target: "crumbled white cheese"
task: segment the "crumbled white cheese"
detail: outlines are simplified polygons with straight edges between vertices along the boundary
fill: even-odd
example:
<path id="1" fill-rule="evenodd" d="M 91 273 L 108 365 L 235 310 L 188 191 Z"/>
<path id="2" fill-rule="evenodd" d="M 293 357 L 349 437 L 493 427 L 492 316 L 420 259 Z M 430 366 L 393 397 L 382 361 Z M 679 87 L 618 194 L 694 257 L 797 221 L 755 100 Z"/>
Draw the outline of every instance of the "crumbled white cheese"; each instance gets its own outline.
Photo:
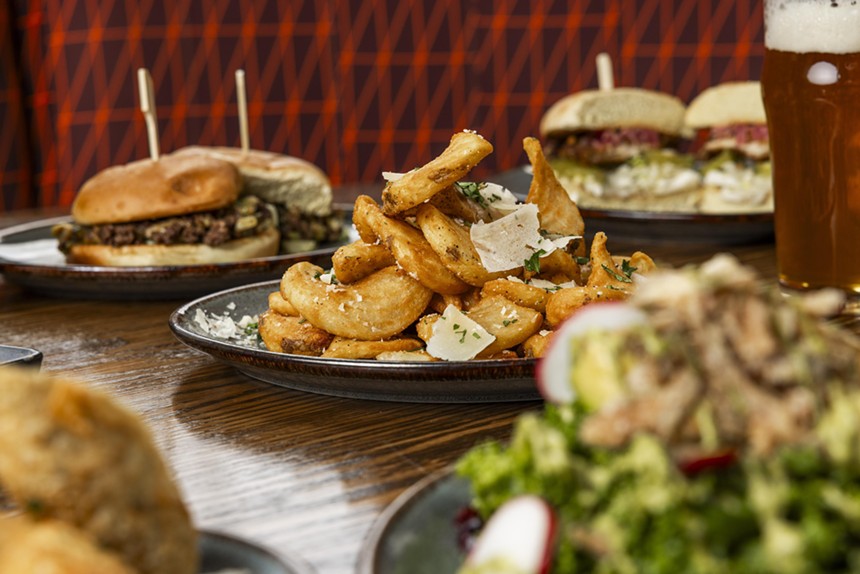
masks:
<path id="1" fill-rule="evenodd" d="M 235 302 L 230 302 L 227 306 L 226 308 L 231 311 L 234 310 L 235 310 L 236 306 Z"/>
<path id="2" fill-rule="evenodd" d="M 383 171 L 382 176 L 384 180 L 390 182 L 394 182 L 402 179 L 405 174 L 403 173 L 391 172 L 387 171 Z"/>
<path id="3" fill-rule="evenodd" d="M 450 361 L 457 361 L 470 360 L 495 341 L 495 336 L 491 334 L 479 324 L 464 314 L 452 305 L 448 305 L 442 315 L 433 325 L 431 336 L 427 342 L 426 349 L 429 354 L 437 358 Z"/>
<path id="4" fill-rule="evenodd" d="M 728 203 L 752 205 L 761 205 L 768 201 L 772 194 L 772 181 L 770 175 L 756 173 L 754 170 L 727 160 L 717 168 L 708 171 L 704 178 L 704 185 L 719 188 L 721 199 Z"/>
<path id="5" fill-rule="evenodd" d="M 696 170 L 669 162 L 652 162 L 647 164 L 637 165 L 623 164 L 610 174 L 604 191 L 606 196 L 624 198 L 640 194 L 652 194 L 656 196 L 662 196 L 689 191 L 698 188 L 701 184 L 701 176 Z"/>
<path id="6" fill-rule="evenodd" d="M 537 204 L 526 203 L 521 205 L 513 212 L 497 220 L 487 223 L 477 222 L 470 229 L 470 237 L 484 267 L 491 272 L 508 271 L 520 267 L 537 252 L 543 250 L 542 256 L 548 255 L 557 249 L 566 245 L 574 237 L 570 236 L 551 239 L 544 237 L 540 234 L 540 227 Z"/>
<path id="7" fill-rule="evenodd" d="M 319 277 L 320 281 L 329 285 L 336 283 L 334 278 L 334 274 L 332 270 L 322 273 Z"/>
<path id="8" fill-rule="evenodd" d="M 255 327 L 259 316 L 244 315 L 237 321 L 229 313 L 237 307 L 231 303 L 223 315 L 205 312 L 199 308 L 195 310 L 193 321 L 203 333 L 212 337 L 253 347 L 259 346 L 259 341 Z"/>

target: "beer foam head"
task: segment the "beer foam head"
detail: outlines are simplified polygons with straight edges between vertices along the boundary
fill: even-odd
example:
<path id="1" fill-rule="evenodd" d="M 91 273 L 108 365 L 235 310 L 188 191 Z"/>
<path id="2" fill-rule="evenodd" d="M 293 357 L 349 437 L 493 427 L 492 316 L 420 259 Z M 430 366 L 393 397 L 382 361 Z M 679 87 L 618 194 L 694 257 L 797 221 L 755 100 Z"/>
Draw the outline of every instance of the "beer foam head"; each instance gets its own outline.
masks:
<path id="1" fill-rule="evenodd" d="M 765 44 L 768 49 L 800 53 L 816 52 L 840 54 L 860 52 L 860 0 L 765 0 Z"/>

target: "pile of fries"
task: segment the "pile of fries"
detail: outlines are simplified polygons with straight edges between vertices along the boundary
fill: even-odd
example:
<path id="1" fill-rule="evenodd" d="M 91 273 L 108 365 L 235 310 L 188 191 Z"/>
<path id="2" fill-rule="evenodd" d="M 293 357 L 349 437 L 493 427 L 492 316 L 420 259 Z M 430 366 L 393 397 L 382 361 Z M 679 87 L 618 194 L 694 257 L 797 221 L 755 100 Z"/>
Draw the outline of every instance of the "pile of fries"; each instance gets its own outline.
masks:
<path id="1" fill-rule="evenodd" d="M 605 233 L 596 232 L 588 252 L 583 237 L 585 225 L 578 208 L 558 182 L 536 138 L 526 138 L 523 144 L 535 174 L 525 203 L 517 203 L 515 197 L 501 187 L 464 181 L 470 170 L 493 151 L 492 145 L 474 131 L 456 133 L 443 153 L 425 165 L 405 174 L 388 174 L 381 205 L 366 195 L 356 199 L 352 220 L 360 239 L 336 250 L 330 271 L 304 261 L 291 266 L 282 277 L 279 291 L 269 294 L 269 308 L 259 318 L 259 333 L 266 347 L 271 351 L 336 358 L 412 361 L 529 358 L 542 355 L 558 325 L 578 308 L 595 301 L 622 300 L 634 290 L 633 274 L 649 273 L 655 265 L 649 256 L 638 251 L 628 258 L 614 257 L 608 252 Z"/>

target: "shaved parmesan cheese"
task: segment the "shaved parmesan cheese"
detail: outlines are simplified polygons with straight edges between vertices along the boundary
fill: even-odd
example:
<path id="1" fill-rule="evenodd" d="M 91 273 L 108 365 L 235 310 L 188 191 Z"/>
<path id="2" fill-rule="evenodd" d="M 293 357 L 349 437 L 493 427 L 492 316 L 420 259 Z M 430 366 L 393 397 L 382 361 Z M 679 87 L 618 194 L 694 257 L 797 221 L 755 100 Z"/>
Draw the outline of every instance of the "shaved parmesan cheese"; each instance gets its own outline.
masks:
<path id="1" fill-rule="evenodd" d="M 394 182 L 400 180 L 406 174 L 402 173 L 383 171 L 382 176 L 384 180 L 390 182 Z"/>
<path id="2" fill-rule="evenodd" d="M 431 336 L 427 342 L 426 351 L 434 357 L 445 360 L 452 361 L 470 360 L 487 347 L 495 340 L 495 336 L 491 334 L 479 324 L 464 314 L 452 305 L 448 305 L 440 318 L 434 323 Z"/>
<path id="3" fill-rule="evenodd" d="M 477 222 L 470 228 L 470 237 L 481 259 L 483 266 L 490 272 L 508 271 L 518 268 L 536 252 L 543 250 L 542 256 L 548 255 L 559 248 L 563 248 L 575 236 L 568 236 L 549 239 L 540 234 L 540 223 L 538 217 L 538 207 L 534 204 L 520 204 L 515 211 L 497 220 L 487 223 Z"/>
<path id="4" fill-rule="evenodd" d="M 478 187 L 478 191 L 483 199 L 490 212 L 491 216 L 495 219 L 511 213 L 519 208 L 520 205 L 517 198 L 511 191 L 496 183 L 487 182 Z"/>

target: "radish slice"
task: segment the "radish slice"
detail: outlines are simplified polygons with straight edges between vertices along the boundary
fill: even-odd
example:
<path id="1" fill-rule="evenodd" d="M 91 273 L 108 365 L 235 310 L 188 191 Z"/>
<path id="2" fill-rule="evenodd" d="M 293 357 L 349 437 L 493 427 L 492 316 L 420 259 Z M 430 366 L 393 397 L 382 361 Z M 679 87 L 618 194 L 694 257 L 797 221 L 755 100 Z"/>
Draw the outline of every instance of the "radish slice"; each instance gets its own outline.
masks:
<path id="1" fill-rule="evenodd" d="M 571 366 L 576 359 L 572 356 L 570 342 L 572 338 L 581 336 L 590 331 L 616 331 L 645 323 L 647 319 L 645 314 L 637 308 L 625 303 L 600 303 L 590 305 L 582 308 L 564 322 L 557 330 L 546 353 L 536 367 L 536 374 L 538 390 L 547 401 L 558 404 L 571 404 L 577 397 L 570 379 Z"/>
<path id="2" fill-rule="evenodd" d="M 479 569 L 490 564 L 505 564 L 524 574 L 544 574 L 548 572 L 551 563 L 556 527 L 556 516 L 551 507 L 540 497 L 533 495 L 521 495 L 511 499 L 505 503 L 491 516 L 466 559 L 465 567 Z"/>

